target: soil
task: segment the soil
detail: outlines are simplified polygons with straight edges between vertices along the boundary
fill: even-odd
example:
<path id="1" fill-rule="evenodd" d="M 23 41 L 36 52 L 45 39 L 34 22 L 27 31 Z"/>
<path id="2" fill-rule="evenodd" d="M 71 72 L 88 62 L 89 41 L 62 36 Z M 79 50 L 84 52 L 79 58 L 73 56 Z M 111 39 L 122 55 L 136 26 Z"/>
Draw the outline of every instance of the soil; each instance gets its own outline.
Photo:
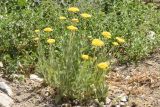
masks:
<path id="1" fill-rule="evenodd" d="M 157 52 L 151 55 L 146 59 L 137 63 L 138 64 L 131 64 L 127 66 L 128 65 L 117 66 L 114 68 L 112 70 L 106 77 L 106 81 L 108 85 L 109 89 L 108 96 L 111 100 L 111 103 L 107 106 L 105 107 L 110 107 L 115 105 L 119 103 L 118 99 L 119 93 L 125 93 L 128 97 L 128 101 L 126 101 L 124 106 L 121 107 L 159 107 L 160 105 L 160 50 L 157 51 Z M 54 99 L 52 96 L 54 92 L 53 88 L 45 87 L 41 82 L 37 82 L 29 79 L 25 79 L 25 81 L 21 82 L 17 81 L 9 82 L 4 79 L 0 76 L 0 81 L 5 81 L 12 89 L 14 94 L 12 97 L 14 100 L 14 105 L 11 107 L 57 107 L 55 106 L 54 105 Z"/>

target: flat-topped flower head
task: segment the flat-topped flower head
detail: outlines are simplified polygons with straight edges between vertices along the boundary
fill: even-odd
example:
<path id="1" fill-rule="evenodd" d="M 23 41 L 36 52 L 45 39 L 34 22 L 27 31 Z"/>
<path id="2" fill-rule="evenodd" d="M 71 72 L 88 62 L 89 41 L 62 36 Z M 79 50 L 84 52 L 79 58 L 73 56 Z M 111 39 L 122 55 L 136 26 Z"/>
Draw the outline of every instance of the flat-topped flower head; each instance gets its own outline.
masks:
<path id="1" fill-rule="evenodd" d="M 105 38 L 110 39 L 111 37 L 111 33 L 106 31 L 102 32 L 102 34 Z"/>
<path id="2" fill-rule="evenodd" d="M 48 44 L 52 44 L 55 43 L 55 39 L 48 39 L 47 42 Z"/>
<path id="3" fill-rule="evenodd" d="M 66 20 L 67 18 L 63 16 L 60 16 L 59 19 L 62 20 Z"/>
<path id="4" fill-rule="evenodd" d="M 104 42 L 99 39 L 93 39 L 92 41 L 92 45 L 95 46 L 99 47 L 104 46 Z"/>
<path id="5" fill-rule="evenodd" d="M 89 59 L 89 55 L 86 55 L 84 54 L 80 57 L 84 60 L 88 60 Z"/>
<path id="6" fill-rule="evenodd" d="M 72 25 L 71 26 L 67 26 L 67 29 L 71 31 L 77 31 L 78 29 L 78 28 Z"/>
<path id="7" fill-rule="evenodd" d="M 74 12 L 73 13 L 79 12 L 79 8 L 75 7 L 72 7 L 68 8 L 69 13 L 70 12 Z"/>
<path id="8" fill-rule="evenodd" d="M 102 62 L 98 64 L 97 63 L 97 67 L 103 70 L 107 69 L 109 67 L 109 63 L 107 62 Z"/>
<path id="9" fill-rule="evenodd" d="M 36 31 L 35 29 L 35 33 L 39 33 L 41 31 L 37 29 Z"/>
<path id="10" fill-rule="evenodd" d="M 52 32 L 54 30 L 52 28 L 48 27 L 43 29 L 45 30 L 43 31 L 48 32 Z"/>
<path id="11" fill-rule="evenodd" d="M 120 43 L 125 43 L 125 39 L 124 39 L 120 37 L 116 37 L 116 40 Z"/>
<path id="12" fill-rule="evenodd" d="M 118 46 L 120 44 L 117 42 L 113 42 L 111 43 L 115 46 Z"/>
<path id="13" fill-rule="evenodd" d="M 72 22 L 77 22 L 75 23 L 79 22 L 79 20 L 75 18 L 71 19 Z"/>
<path id="14" fill-rule="evenodd" d="M 87 18 L 91 18 L 91 15 L 86 13 L 79 14 L 82 15 L 80 16 L 86 19 Z"/>

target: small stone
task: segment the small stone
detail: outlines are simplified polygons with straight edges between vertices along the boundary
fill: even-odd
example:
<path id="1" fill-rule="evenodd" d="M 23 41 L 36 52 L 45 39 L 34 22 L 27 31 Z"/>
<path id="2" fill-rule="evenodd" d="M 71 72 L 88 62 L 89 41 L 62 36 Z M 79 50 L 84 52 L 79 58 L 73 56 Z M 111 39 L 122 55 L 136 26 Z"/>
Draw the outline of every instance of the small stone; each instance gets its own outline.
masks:
<path id="1" fill-rule="evenodd" d="M 110 104 L 111 100 L 111 99 L 107 97 L 106 99 L 106 103 L 107 105 Z"/>
<path id="2" fill-rule="evenodd" d="M 114 71 L 118 72 L 123 70 L 128 66 L 124 65 L 122 66 L 121 66 L 114 68 Z"/>
<path id="3" fill-rule="evenodd" d="M 0 67 L 3 68 L 3 64 L 0 60 Z"/>
<path id="4" fill-rule="evenodd" d="M 43 81 L 43 79 L 38 77 L 37 75 L 33 74 L 31 74 L 30 77 L 31 80 L 33 80 L 41 82 Z"/>
<path id="5" fill-rule="evenodd" d="M 72 107 L 71 104 L 62 104 L 62 106 L 60 107 Z"/>
<path id="6" fill-rule="evenodd" d="M 153 31 L 149 31 L 147 35 L 147 38 L 150 40 L 154 40 L 155 38 L 156 33 Z"/>
<path id="7" fill-rule="evenodd" d="M 123 102 L 127 102 L 128 100 L 128 96 L 123 96 L 119 99 Z"/>
<path id="8" fill-rule="evenodd" d="M 12 99 L 8 96 L 6 94 L 0 93 L 0 107 L 12 107 L 10 106 L 14 103 Z"/>
<path id="9" fill-rule="evenodd" d="M 120 105 L 116 105 L 116 107 L 122 107 Z"/>
<path id="10" fill-rule="evenodd" d="M 10 96 L 14 95 L 13 94 L 12 89 L 4 82 L 0 82 L 0 90 L 9 95 Z"/>

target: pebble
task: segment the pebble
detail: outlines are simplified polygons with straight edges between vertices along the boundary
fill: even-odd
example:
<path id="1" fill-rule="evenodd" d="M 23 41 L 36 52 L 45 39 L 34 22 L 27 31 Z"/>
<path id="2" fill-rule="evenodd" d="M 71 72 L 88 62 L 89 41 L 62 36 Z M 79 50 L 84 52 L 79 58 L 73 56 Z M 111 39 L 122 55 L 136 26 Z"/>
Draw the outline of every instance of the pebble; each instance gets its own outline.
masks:
<path id="1" fill-rule="evenodd" d="M 7 95 L 3 93 L 0 93 L 0 107 L 12 107 L 10 106 L 14 103 L 12 99 Z"/>
<path id="2" fill-rule="evenodd" d="M 110 104 L 111 100 L 111 99 L 107 97 L 106 100 L 106 104 Z"/>
<path id="3" fill-rule="evenodd" d="M 0 90 L 9 95 L 10 96 L 14 95 L 13 94 L 12 89 L 4 82 L 0 82 Z"/>
<path id="4" fill-rule="evenodd" d="M 31 74 L 30 77 L 31 80 L 36 80 L 34 81 L 42 82 L 43 80 L 44 79 L 40 78 L 36 75 L 35 74 Z"/>
<path id="5" fill-rule="evenodd" d="M 3 68 L 3 64 L 0 60 L 0 67 Z"/>
<path id="6" fill-rule="evenodd" d="M 120 96 L 120 101 L 125 102 L 129 101 L 128 100 L 128 96 L 122 96 L 121 98 Z"/>

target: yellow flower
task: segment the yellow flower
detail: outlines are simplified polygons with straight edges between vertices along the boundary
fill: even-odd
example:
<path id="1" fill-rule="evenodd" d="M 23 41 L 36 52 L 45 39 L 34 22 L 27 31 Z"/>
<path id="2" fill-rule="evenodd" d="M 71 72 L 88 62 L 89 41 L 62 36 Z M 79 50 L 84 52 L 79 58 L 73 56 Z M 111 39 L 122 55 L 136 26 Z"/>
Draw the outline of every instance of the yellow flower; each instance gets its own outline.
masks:
<path id="1" fill-rule="evenodd" d="M 75 18 L 74 18 L 70 20 L 72 20 L 72 22 L 79 22 L 79 20 Z"/>
<path id="2" fill-rule="evenodd" d="M 53 30 L 54 29 L 48 27 L 43 30 L 46 32 L 52 32 Z"/>
<path id="3" fill-rule="evenodd" d="M 35 30 L 36 33 L 40 32 L 40 30 L 36 29 L 38 30 Z"/>
<path id="4" fill-rule="evenodd" d="M 120 37 L 116 37 L 116 40 L 120 43 L 125 43 L 125 40 L 124 39 Z"/>
<path id="5" fill-rule="evenodd" d="M 75 12 L 73 13 L 79 12 L 79 9 L 76 7 L 72 7 L 68 8 L 69 13 L 70 12 Z"/>
<path id="6" fill-rule="evenodd" d="M 78 29 L 78 28 L 72 25 L 70 26 L 68 26 L 67 29 L 73 31 L 77 31 Z"/>
<path id="7" fill-rule="evenodd" d="M 110 39 L 111 37 L 111 33 L 106 31 L 102 32 L 102 35 L 107 38 Z"/>
<path id="8" fill-rule="evenodd" d="M 37 37 L 35 37 L 34 40 L 37 41 L 40 39 Z"/>
<path id="9" fill-rule="evenodd" d="M 60 16 L 59 19 L 62 20 L 66 20 L 67 18 L 63 16 Z"/>
<path id="10" fill-rule="evenodd" d="M 97 67 L 104 70 L 105 68 L 106 70 L 109 66 L 109 63 L 107 62 L 102 62 L 98 64 Z"/>
<path id="11" fill-rule="evenodd" d="M 47 43 L 51 44 L 55 43 L 55 39 L 49 39 L 48 38 Z"/>
<path id="12" fill-rule="evenodd" d="M 88 60 L 89 59 L 89 55 L 86 55 L 84 54 L 80 57 L 84 60 Z"/>
<path id="13" fill-rule="evenodd" d="M 83 14 L 79 14 L 84 18 L 91 18 L 91 15 L 86 13 L 81 13 Z"/>
<path id="14" fill-rule="evenodd" d="M 113 42 L 111 43 L 115 46 L 118 46 L 119 45 L 118 42 Z"/>
<path id="15" fill-rule="evenodd" d="M 92 45 L 95 46 L 104 46 L 104 42 L 98 39 L 93 39 L 92 41 Z"/>

